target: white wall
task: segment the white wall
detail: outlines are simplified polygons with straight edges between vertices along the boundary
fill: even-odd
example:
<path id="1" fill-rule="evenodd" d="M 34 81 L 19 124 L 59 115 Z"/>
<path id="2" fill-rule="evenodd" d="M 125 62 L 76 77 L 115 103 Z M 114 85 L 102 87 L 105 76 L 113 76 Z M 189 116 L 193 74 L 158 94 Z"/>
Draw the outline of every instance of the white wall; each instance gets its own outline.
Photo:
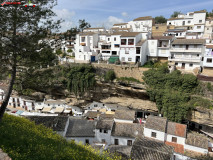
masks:
<path id="1" fill-rule="evenodd" d="M 189 150 L 196 152 L 203 153 L 203 154 L 207 154 L 208 153 L 208 149 L 205 149 L 193 146 L 185 144 L 184 149 Z"/>
<path id="2" fill-rule="evenodd" d="M 135 139 L 136 138 L 119 137 L 113 136 L 111 138 L 111 144 L 115 144 L 115 139 L 118 139 L 119 143 L 119 145 L 123 145 L 127 146 L 127 142 L 128 140 L 132 140 L 132 145 L 134 143 Z"/>
<path id="3" fill-rule="evenodd" d="M 121 123 L 133 123 L 133 121 L 131 120 L 126 120 L 118 119 L 114 118 L 114 122 L 118 123 L 116 122 Z"/>
<path id="4" fill-rule="evenodd" d="M 156 40 L 148 40 L 148 56 L 155 57 L 159 56 L 158 55 L 157 45 L 158 41 Z"/>
<path id="5" fill-rule="evenodd" d="M 165 141 L 166 137 L 166 134 L 163 132 L 158 131 L 151 129 L 148 128 L 144 128 L 144 136 L 147 137 L 155 139 L 162 141 Z M 154 132 L 156 133 L 156 138 L 151 137 L 151 133 Z"/>
<path id="6" fill-rule="evenodd" d="M 179 144 L 184 145 L 185 143 L 185 138 L 181 137 L 168 134 L 166 136 L 166 141 L 171 142 L 172 142 L 172 137 L 176 137 L 177 139 L 177 144 Z"/>
<path id="7" fill-rule="evenodd" d="M 106 139 L 105 140 L 108 146 L 109 145 L 111 144 L 111 130 L 107 130 L 108 132 L 109 133 L 104 133 L 104 129 L 103 128 L 101 133 L 100 130 L 101 129 L 95 129 L 95 132 L 96 138 L 98 142 L 102 142 L 102 139 Z"/>
<path id="8" fill-rule="evenodd" d="M 75 140 L 76 143 L 80 143 L 85 144 L 85 140 L 88 139 L 90 144 L 93 144 L 95 140 L 95 137 L 66 137 L 66 138 L 68 141 Z"/>

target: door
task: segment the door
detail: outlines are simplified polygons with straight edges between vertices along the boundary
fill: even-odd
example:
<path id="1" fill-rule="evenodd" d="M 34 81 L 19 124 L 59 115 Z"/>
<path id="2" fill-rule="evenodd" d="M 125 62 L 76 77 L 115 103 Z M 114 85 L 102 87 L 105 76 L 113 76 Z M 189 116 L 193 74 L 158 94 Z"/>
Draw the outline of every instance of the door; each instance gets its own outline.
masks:
<path id="1" fill-rule="evenodd" d="M 185 63 L 182 63 L 182 69 L 185 69 Z"/>
<path id="2" fill-rule="evenodd" d="M 136 63 L 139 62 L 140 62 L 140 56 L 136 56 Z"/>
<path id="3" fill-rule="evenodd" d="M 189 48 L 189 45 L 186 45 L 186 50 L 190 49 Z"/>
<path id="4" fill-rule="evenodd" d="M 115 139 L 114 142 L 115 145 L 119 145 L 119 143 L 118 139 Z"/>

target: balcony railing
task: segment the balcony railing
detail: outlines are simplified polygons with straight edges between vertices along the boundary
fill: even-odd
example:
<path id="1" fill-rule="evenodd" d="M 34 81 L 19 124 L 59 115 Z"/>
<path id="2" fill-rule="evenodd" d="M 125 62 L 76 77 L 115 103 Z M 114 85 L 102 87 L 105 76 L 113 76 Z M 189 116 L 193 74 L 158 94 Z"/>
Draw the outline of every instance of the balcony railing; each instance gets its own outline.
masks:
<path id="1" fill-rule="evenodd" d="M 189 62 L 200 62 L 201 61 L 201 57 L 196 58 L 188 57 L 172 57 L 170 56 L 168 60 L 171 61 L 176 61 Z"/>
<path id="2" fill-rule="evenodd" d="M 189 49 L 183 48 L 171 48 L 170 51 L 173 52 L 200 52 L 203 50 L 200 48 L 187 48 Z"/>

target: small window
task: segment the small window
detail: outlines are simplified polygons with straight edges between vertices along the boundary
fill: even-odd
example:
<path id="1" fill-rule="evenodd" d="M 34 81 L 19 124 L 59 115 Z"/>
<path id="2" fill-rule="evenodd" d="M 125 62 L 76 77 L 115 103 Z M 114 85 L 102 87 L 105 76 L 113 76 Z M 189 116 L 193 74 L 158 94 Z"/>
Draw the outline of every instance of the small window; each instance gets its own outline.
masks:
<path id="1" fill-rule="evenodd" d="M 95 103 L 94 107 L 98 107 L 97 103 L 96 105 Z"/>
<path id="2" fill-rule="evenodd" d="M 176 67 L 178 64 L 179 63 L 175 63 Z"/>
<path id="3" fill-rule="evenodd" d="M 114 41 L 116 41 L 116 37 L 115 36 Z"/>
<path id="4" fill-rule="evenodd" d="M 127 41 L 126 39 L 121 39 L 121 45 L 126 45 Z"/>
<path id="5" fill-rule="evenodd" d="M 197 29 L 201 29 L 201 26 L 197 26 Z"/>
<path id="6" fill-rule="evenodd" d="M 209 30 L 209 28 L 206 29 Z"/>
<path id="7" fill-rule="evenodd" d="M 108 133 L 108 130 L 104 130 L 104 133 Z"/>
<path id="8" fill-rule="evenodd" d="M 119 140 L 118 139 L 114 139 L 114 143 L 115 145 L 119 145 Z"/>
<path id="9" fill-rule="evenodd" d="M 151 135 L 151 137 L 156 138 L 156 132 L 152 132 Z"/>
<path id="10" fill-rule="evenodd" d="M 102 139 L 102 143 L 105 143 L 106 142 L 105 139 Z"/>
<path id="11" fill-rule="evenodd" d="M 197 58 L 198 57 L 201 55 L 197 54 Z"/>
<path id="12" fill-rule="evenodd" d="M 191 23 L 191 21 L 188 21 L 188 23 Z"/>
<path id="13" fill-rule="evenodd" d="M 86 139 L 85 142 L 87 144 L 89 144 L 89 139 Z"/>
<path id="14" fill-rule="evenodd" d="M 134 45 L 134 39 L 128 39 L 128 45 Z"/>
<path id="15" fill-rule="evenodd" d="M 101 132 L 102 132 L 102 129 L 98 130 Z"/>
<path id="16" fill-rule="evenodd" d="M 189 64 L 190 67 L 193 67 L 193 64 Z"/>
<path id="17" fill-rule="evenodd" d="M 177 137 L 172 137 L 172 142 L 177 143 Z"/>
<path id="18" fill-rule="evenodd" d="M 212 58 L 207 58 L 207 63 L 212 63 Z"/>
<path id="19" fill-rule="evenodd" d="M 132 61 L 132 58 L 128 58 L 128 61 Z"/>
<path id="20" fill-rule="evenodd" d="M 127 143 L 128 146 L 132 146 L 132 140 L 128 140 Z"/>
<path id="21" fill-rule="evenodd" d="M 199 20 L 199 23 L 202 23 L 202 20 Z"/>
<path id="22" fill-rule="evenodd" d="M 108 41 L 110 41 L 110 38 L 108 38 Z"/>

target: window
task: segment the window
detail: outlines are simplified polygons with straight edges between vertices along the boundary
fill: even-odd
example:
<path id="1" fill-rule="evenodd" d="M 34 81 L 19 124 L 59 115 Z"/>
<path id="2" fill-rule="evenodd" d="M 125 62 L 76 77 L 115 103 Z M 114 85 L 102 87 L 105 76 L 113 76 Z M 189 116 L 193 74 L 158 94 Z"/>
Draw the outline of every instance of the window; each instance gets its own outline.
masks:
<path id="1" fill-rule="evenodd" d="M 121 39 L 121 45 L 126 45 L 127 41 L 126 39 Z"/>
<path id="2" fill-rule="evenodd" d="M 87 144 L 89 144 L 89 139 L 86 139 L 85 142 Z"/>
<path id="3" fill-rule="evenodd" d="M 191 23 L 191 21 L 188 21 L 188 23 Z"/>
<path id="4" fill-rule="evenodd" d="M 206 29 L 209 30 L 209 28 Z"/>
<path id="5" fill-rule="evenodd" d="M 132 61 L 132 58 L 128 58 L 128 61 Z"/>
<path id="6" fill-rule="evenodd" d="M 110 38 L 108 38 L 108 41 L 110 41 Z"/>
<path id="7" fill-rule="evenodd" d="M 197 57 L 199 57 L 199 54 L 197 54 Z"/>
<path id="8" fill-rule="evenodd" d="M 102 53 L 110 53 L 110 51 L 102 51 Z"/>
<path id="9" fill-rule="evenodd" d="M 128 45 L 134 45 L 134 39 L 128 39 Z"/>
<path id="10" fill-rule="evenodd" d="M 199 23 L 202 23 L 202 20 L 199 20 Z"/>
<path id="11" fill-rule="evenodd" d="M 102 143 L 105 143 L 106 142 L 105 139 L 102 139 Z"/>
<path id="12" fill-rule="evenodd" d="M 207 58 L 207 63 L 212 63 L 212 58 Z"/>
<path id="13" fill-rule="evenodd" d="M 115 44 L 114 46 L 115 48 L 119 48 L 121 46 L 119 44 Z"/>
<path id="14" fill-rule="evenodd" d="M 178 64 L 179 63 L 175 63 L 176 67 Z"/>
<path id="15" fill-rule="evenodd" d="M 156 138 L 156 132 L 152 132 L 151 135 L 151 137 Z"/>
<path id="16" fill-rule="evenodd" d="M 201 29 L 201 26 L 197 26 L 197 29 Z"/>
<path id="17" fill-rule="evenodd" d="M 172 142 L 178 143 L 177 142 L 177 137 L 172 137 Z"/>
<path id="18" fill-rule="evenodd" d="M 125 61 L 125 57 L 123 57 L 122 56 L 121 61 Z"/>
<path id="19" fill-rule="evenodd" d="M 81 42 L 85 42 L 85 37 L 81 37 Z"/>
<path id="20" fill-rule="evenodd" d="M 114 139 L 114 143 L 115 145 L 119 145 L 119 140 L 118 139 Z"/>
<path id="21" fill-rule="evenodd" d="M 168 24 L 171 25 L 171 22 Z"/>
<path id="22" fill-rule="evenodd" d="M 116 37 L 115 36 L 114 41 L 116 41 Z"/>
<path id="23" fill-rule="evenodd" d="M 102 132 L 102 129 L 98 130 L 101 132 Z"/>
<path id="24" fill-rule="evenodd" d="M 98 107 L 98 105 L 96 104 L 94 104 L 94 107 Z"/>
<path id="25" fill-rule="evenodd" d="M 104 130 L 104 133 L 108 133 L 108 130 Z"/>
<path id="26" fill-rule="evenodd" d="M 132 146 L 132 140 L 128 140 L 127 143 L 128 146 Z"/>
<path id="27" fill-rule="evenodd" d="M 193 67 L 193 64 L 189 64 L 190 67 Z"/>

